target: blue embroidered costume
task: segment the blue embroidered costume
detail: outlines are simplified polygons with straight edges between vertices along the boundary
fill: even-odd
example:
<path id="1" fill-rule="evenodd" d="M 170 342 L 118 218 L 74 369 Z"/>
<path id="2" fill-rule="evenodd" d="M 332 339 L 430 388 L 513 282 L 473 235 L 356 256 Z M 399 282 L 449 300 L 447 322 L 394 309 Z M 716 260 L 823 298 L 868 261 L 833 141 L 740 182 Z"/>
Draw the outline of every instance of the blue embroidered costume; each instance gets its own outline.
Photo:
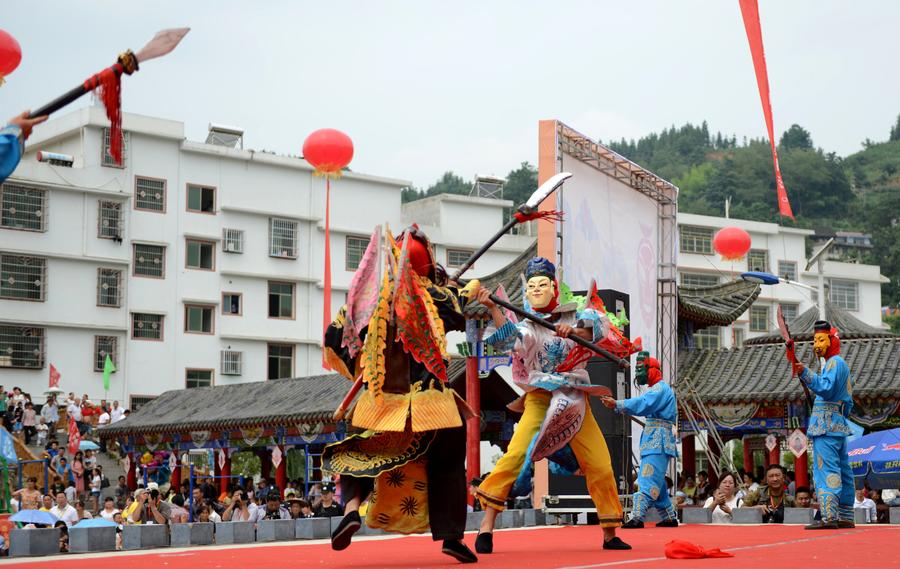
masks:
<path id="1" fill-rule="evenodd" d="M 4 182 L 9 175 L 11 175 L 17 166 L 24 151 L 24 139 L 21 128 L 15 125 L 8 125 L 0 130 L 0 183 Z"/>

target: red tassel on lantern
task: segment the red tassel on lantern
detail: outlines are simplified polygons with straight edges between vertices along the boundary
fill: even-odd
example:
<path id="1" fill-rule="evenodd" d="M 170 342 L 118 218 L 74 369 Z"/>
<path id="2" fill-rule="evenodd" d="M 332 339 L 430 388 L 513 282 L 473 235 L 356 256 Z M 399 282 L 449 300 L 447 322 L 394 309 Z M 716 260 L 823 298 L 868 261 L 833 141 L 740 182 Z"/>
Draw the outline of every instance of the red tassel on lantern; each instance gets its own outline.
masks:
<path id="1" fill-rule="evenodd" d="M 123 138 L 122 129 L 121 102 L 121 85 L 120 76 L 124 69 L 121 64 L 117 63 L 111 67 L 104 70 L 85 81 L 85 89 L 93 90 L 105 107 L 107 117 L 110 121 L 110 154 L 118 165 L 122 165 L 122 142 Z"/>

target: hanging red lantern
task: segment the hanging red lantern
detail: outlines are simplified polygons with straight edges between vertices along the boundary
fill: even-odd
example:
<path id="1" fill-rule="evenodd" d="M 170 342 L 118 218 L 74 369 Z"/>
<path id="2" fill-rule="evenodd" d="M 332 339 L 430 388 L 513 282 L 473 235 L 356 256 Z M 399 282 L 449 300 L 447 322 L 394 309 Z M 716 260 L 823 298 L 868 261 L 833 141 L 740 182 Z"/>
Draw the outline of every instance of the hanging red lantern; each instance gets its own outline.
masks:
<path id="1" fill-rule="evenodd" d="M 4 81 L 4 77 L 12 73 L 20 64 L 22 55 L 20 46 L 16 39 L 4 30 L 0 30 L 0 86 Z"/>
<path id="2" fill-rule="evenodd" d="M 735 260 L 743 258 L 747 253 L 751 246 L 751 238 L 748 232 L 738 227 L 725 227 L 717 232 L 713 240 L 713 246 L 716 252 L 720 254 L 724 260 Z"/>
<path id="3" fill-rule="evenodd" d="M 303 154 L 305 159 L 315 168 L 318 175 L 324 175 L 330 177 L 340 177 L 341 170 L 347 166 L 353 158 L 354 150 L 352 141 L 349 136 L 340 131 L 333 129 L 321 129 L 314 132 L 307 137 L 303 145 Z"/>

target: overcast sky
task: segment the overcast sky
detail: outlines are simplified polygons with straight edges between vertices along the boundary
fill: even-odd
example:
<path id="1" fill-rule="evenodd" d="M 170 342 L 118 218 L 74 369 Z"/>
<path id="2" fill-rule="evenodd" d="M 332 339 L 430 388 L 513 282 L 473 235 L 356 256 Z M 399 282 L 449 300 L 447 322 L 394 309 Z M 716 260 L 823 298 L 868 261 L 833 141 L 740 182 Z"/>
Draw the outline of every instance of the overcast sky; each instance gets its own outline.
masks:
<path id="1" fill-rule="evenodd" d="M 556 117 L 595 139 L 635 138 L 671 125 L 708 120 L 711 129 L 755 138 L 766 133 L 738 0 L 615 2 L 585 1 L 279 1 L 170 1 L 136 2 L 82 1 L 4 2 L 0 25 L 22 44 L 23 62 L 0 90 L 0 105 L 8 117 L 27 107 L 37 107 L 87 78 L 129 46 L 136 51 L 159 29 L 184 26 L 193 28 L 177 50 L 124 80 L 124 111 L 184 121 L 188 139 L 204 140 L 209 121 L 244 127 L 245 147 L 300 155 L 304 137 L 319 127 L 339 128 L 350 135 L 356 146 L 353 170 L 409 180 L 424 188 L 449 169 L 469 178 L 477 174 L 504 175 L 522 161 L 537 162 L 537 120 Z M 797 122 L 811 131 L 815 144 L 844 156 L 858 150 L 863 139 L 884 140 L 900 112 L 897 25 L 900 20 L 900 1 L 759 1 L 770 79 L 776 134 Z"/>

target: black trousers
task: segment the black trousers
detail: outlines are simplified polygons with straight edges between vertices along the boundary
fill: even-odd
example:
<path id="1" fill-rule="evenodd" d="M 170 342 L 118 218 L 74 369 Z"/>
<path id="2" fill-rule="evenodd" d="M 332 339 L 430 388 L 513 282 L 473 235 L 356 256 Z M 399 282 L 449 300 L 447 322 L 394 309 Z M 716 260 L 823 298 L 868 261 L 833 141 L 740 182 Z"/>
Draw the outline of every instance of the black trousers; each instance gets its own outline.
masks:
<path id="1" fill-rule="evenodd" d="M 463 539 L 467 516 L 467 490 L 465 473 L 466 439 L 465 425 L 461 427 L 438 430 L 427 452 L 428 501 L 430 525 L 433 541 Z M 374 478 L 355 477 L 344 474 L 340 476 L 342 495 L 345 502 L 356 496 L 364 501 L 374 488 Z"/>

